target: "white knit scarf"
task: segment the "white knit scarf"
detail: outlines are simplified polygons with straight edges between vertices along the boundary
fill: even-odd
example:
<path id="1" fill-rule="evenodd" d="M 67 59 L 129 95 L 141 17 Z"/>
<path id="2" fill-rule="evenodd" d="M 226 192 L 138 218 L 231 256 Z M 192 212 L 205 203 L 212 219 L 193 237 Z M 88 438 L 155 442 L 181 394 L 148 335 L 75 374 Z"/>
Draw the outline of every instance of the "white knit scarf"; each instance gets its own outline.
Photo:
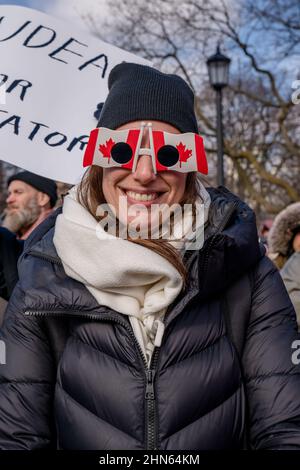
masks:
<path id="1" fill-rule="evenodd" d="M 129 317 L 134 333 L 149 365 L 154 346 L 160 346 L 164 330 L 163 316 L 169 306 L 176 298 L 181 291 L 183 282 L 180 274 L 170 262 L 155 252 L 145 247 L 107 233 L 87 210 L 77 201 L 77 187 L 73 187 L 64 199 L 63 212 L 57 217 L 53 242 L 67 275 L 76 280 L 83 283 L 100 305 L 104 305 Z M 210 196 L 199 180 L 199 200 L 204 203 L 204 224 L 207 219 L 210 202 Z M 184 254 L 184 247 L 180 246 L 180 251 Z M 203 230 L 203 226 L 198 229 Z"/>

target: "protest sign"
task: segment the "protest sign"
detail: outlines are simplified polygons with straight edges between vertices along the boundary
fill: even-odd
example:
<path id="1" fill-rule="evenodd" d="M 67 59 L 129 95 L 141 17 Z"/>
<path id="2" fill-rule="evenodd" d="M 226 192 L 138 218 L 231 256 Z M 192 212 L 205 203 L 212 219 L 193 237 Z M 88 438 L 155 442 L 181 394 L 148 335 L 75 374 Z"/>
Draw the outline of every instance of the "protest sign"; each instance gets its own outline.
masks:
<path id="1" fill-rule="evenodd" d="M 143 59 L 102 41 L 91 35 L 75 29 L 66 22 L 32 9 L 16 6 L 0 6 L 0 97 L 0 159 L 47 177 L 72 184 L 79 181 L 84 171 L 82 161 L 90 130 L 96 126 L 97 121 L 94 115 L 98 103 L 103 102 L 108 92 L 107 81 L 110 70 L 121 61 L 150 64 Z"/>

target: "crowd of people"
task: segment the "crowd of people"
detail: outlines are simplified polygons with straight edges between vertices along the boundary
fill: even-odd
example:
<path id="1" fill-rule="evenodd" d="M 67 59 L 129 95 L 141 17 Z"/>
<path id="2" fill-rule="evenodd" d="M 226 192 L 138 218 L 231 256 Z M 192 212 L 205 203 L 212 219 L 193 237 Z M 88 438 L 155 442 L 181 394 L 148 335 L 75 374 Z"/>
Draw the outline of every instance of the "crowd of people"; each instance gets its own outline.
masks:
<path id="1" fill-rule="evenodd" d="M 21 171 L 10 177 L 7 182 L 7 191 L 6 206 L 2 216 L 2 220 L 0 228 L 0 325 L 8 301 L 18 279 L 17 266 L 18 259 L 23 249 L 24 242 L 35 228 L 51 214 L 57 205 L 58 196 L 56 182 L 28 171 Z M 265 246 L 269 257 L 280 271 L 282 277 L 297 314 L 297 320 L 300 330 L 300 202 L 292 204 L 278 214 L 275 219 L 265 219 L 258 228 L 259 239 Z"/>
<path id="2" fill-rule="evenodd" d="M 122 63 L 112 69 L 108 81 L 109 93 L 99 115 L 99 121 L 89 143 L 89 166 L 80 183 L 72 188 L 64 198 L 62 206 L 54 210 L 57 199 L 55 182 L 25 171 L 14 175 L 8 182 L 6 207 L 1 230 L 1 296 L 9 301 L 0 330 L 0 341 L 6 344 L 7 360 L 0 367 L 0 449 L 137 450 L 300 449 L 300 366 L 292 361 L 292 344 L 299 338 L 295 310 L 299 317 L 300 203 L 290 205 L 270 223 L 265 222 L 260 243 L 253 209 L 225 187 L 209 187 L 205 183 L 206 156 L 201 144 L 194 108 L 194 94 L 188 84 L 177 75 L 166 74 L 146 65 Z M 137 202 L 149 211 L 154 203 L 192 205 L 180 239 L 124 239 L 101 228 L 98 207 L 102 204 L 113 205 L 118 226 L 127 220 Z M 195 224 L 198 201 L 204 210 L 199 230 L 204 234 L 199 247 L 193 251 L 189 248 L 191 229 Z M 120 204 L 120 196 L 127 196 L 128 207 Z M 151 222 L 140 219 L 149 232 Z M 95 143 L 102 134 L 106 145 Z M 197 173 L 192 161 L 200 167 Z"/>

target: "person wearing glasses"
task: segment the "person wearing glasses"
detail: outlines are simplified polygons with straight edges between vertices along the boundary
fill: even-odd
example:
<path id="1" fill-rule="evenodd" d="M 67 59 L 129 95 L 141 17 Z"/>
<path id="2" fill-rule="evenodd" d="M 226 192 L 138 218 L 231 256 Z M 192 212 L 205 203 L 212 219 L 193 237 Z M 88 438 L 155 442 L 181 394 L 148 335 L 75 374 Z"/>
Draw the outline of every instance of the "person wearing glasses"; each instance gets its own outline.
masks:
<path id="1" fill-rule="evenodd" d="M 87 170 L 80 184 L 72 188 L 59 209 L 34 231 L 27 243 L 19 265 L 20 279 L 9 305 L 0 337 L 6 343 L 7 363 L 0 366 L 0 449 L 30 449 L 38 448 L 96 450 L 130 449 L 135 450 L 300 449 L 300 368 L 295 359 L 293 344 L 298 337 L 295 313 L 279 274 L 259 243 L 254 213 L 246 204 L 224 187 L 214 188 L 204 184 L 208 166 L 194 111 L 194 94 L 182 78 L 143 65 L 123 63 L 113 68 L 108 79 L 109 92 L 101 112 L 97 128 L 92 130 L 84 157 Z"/>

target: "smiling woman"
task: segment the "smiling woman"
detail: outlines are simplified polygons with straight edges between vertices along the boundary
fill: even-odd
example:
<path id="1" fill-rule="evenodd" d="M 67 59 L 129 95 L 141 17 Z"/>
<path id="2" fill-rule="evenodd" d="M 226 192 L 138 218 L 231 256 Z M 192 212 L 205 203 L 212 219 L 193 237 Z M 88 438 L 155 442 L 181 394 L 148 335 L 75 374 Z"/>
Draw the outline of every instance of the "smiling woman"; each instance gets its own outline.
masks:
<path id="1" fill-rule="evenodd" d="M 223 187 L 205 187 L 202 174 L 207 172 L 206 159 L 194 112 L 194 94 L 183 79 L 143 65 L 124 63 L 115 66 L 109 77 L 109 93 L 100 116 L 97 129 L 92 129 L 83 164 L 89 166 L 81 183 L 73 188 L 64 199 L 64 205 L 33 233 L 19 263 L 20 280 L 9 303 L 0 337 L 7 347 L 7 362 L 0 367 L 0 449 L 54 448 L 110 451 L 118 449 L 153 450 L 300 449 L 300 365 L 292 361 L 292 346 L 298 337 L 295 313 L 280 276 L 259 243 L 254 213 L 243 201 Z M 177 221 L 174 213 L 172 237 L 153 239 L 124 239 L 100 224 L 103 215 L 98 208 L 104 204 L 111 206 L 115 224 L 129 224 L 134 206 L 142 207 L 145 215 L 139 223 L 149 229 L 148 215 L 156 205 L 167 208 L 191 206 L 186 218 Z M 191 229 L 195 227 L 195 238 L 202 234 L 197 248 L 191 249 Z M 199 225 L 197 219 L 199 202 L 203 210 Z M 126 207 L 121 204 L 120 197 L 127 200 Z"/>
<path id="2" fill-rule="evenodd" d="M 131 211 L 132 207 L 142 203 L 150 211 L 154 206 L 164 204 L 170 206 L 174 204 L 189 205 L 195 204 L 197 194 L 196 173 L 183 173 L 165 170 L 155 174 L 150 156 L 141 154 L 134 172 L 124 168 L 102 168 L 98 166 L 91 167 L 79 186 L 79 199 L 89 210 L 92 215 L 96 215 L 98 207 L 105 202 L 111 205 L 115 210 L 118 220 L 126 224 L 137 215 Z M 146 240 L 141 236 L 131 241 L 154 250 L 176 267 L 186 283 L 187 277 L 187 271 L 177 250 L 164 240 L 154 241 L 153 237 Z M 180 134 L 179 130 L 167 123 L 158 121 L 151 121 L 153 130 L 158 130 Z M 142 121 L 133 121 L 118 127 L 118 130 L 140 128 Z M 139 216 L 140 228 L 140 233 L 143 233 L 143 223 L 151 226 L 155 213 L 152 212 L 152 216 L 147 217 L 143 222 Z M 150 140 L 148 131 L 142 135 L 142 143 L 143 147 L 149 148 Z M 123 195 L 126 199 L 125 215 L 120 209 L 125 207 L 121 203 Z M 131 212 L 131 217 L 127 215 Z"/>

